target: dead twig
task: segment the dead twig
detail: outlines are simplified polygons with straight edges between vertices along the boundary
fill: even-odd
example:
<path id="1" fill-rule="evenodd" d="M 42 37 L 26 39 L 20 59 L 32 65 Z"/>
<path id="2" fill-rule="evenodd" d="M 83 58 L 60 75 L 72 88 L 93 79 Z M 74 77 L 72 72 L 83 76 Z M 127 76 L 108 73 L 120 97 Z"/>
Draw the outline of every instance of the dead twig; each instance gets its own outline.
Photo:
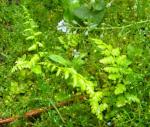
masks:
<path id="1" fill-rule="evenodd" d="M 86 99 L 86 97 L 82 95 L 80 96 L 76 96 L 66 101 L 63 101 L 55 104 L 55 107 L 54 105 L 47 107 L 40 108 L 31 110 L 31 111 L 26 112 L 23 116 L 18 116 L 7 118 L 0 118 L 0 126 L 6 124 L 13 122 L 19 119 L 24 117 L 24 118 L 28 119 L 29 118 L 35 117 L 40 115 L 40 114 L 49 110 L 53 110 L 53 109 L 57 110 L 55 109 L 58 108 L 69 105 L 74 103 L 77 97 L 77 100 L 82 101 Z"/>

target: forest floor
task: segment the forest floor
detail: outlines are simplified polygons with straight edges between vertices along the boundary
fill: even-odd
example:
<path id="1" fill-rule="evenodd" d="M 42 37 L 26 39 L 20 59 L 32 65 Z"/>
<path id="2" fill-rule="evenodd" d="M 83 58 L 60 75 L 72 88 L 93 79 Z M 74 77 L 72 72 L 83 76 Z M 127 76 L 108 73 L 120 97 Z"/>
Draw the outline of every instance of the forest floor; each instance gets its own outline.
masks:
<path id="1" fill-rule="evenodd" d="M 76 35 L 70 37 L 65 33 L 58 31 L 57 27 L 59 22 L 63 19 L 63 9 L 59 0 L 42 0 L 44 1 L 36 0 L 32 1 L 24 0 L 28 2 L 19 3 L 19 5 L 13 4 L 9 4 L 4 2 L 0 3 L 0 126 L 17 127 L 23 126 L 48 127 L 108 127 L 106 126 L 125 127 L 129 126 L 138 127 L 148 127 L 150 123 L 150 65 L 150 0 L 141 1 L 143 0 L 125 0 L 127 1 L 118 0 L 113 2 L 111 7 L 107 9 L 106 13 L 101 24 L 94 29 L 87 32 L 87 27 L 83 26 L 71 26 L 70 28 Z M 119 48 L 120 52 L 128 58 L 131 63 L 129 67 L 133 69 L 134 75 L 125 80 L 123 76 L 121 81 L 126 82 L 130 82 L 130 88 L 125 91 L 125 93 L 130 91 L 137 96 L 139 100 L 138 104 L 134 103 L 125 105 L 124 107 L 118 108 L 114 107 L 114 102 L 110 103 L 110 110 L 115 111 L 111 114 L 105 111 L 104 114 L 109 114 L 108 119 L 106 117 L 103 121 L 99 121 L 95 114 L 92 114 L 90 106 L 86 92 L 82 92 L 79 88 L 73 88 L 70 80 L 65 80 L 59 77 L 57 77 L 55 73 L 50 73 L 43 66 L 44 74 L 39 76 L 25 70 L 14 72 L 11 71 L 15 65 L 17 60 L 23 56 L 29 58 L 36 52 L 28 52 L 28 48 L 32 45 L 32 41 L 27 41 L 24 35 L 24 29 L 25 29 L 22 5 L 26 7 L 31 17 L 38 26 L 39 27 L 35 29 L 43 34 L 37 39 L 44 44 L 44 50 L 41 52 L 47 52 L 52 54 L 58 54 L 71 61 L 71 66 L 77 70 L 84 77 L 92 82 L 100 84 L 100 86 L 96 87 L 96 91 L 109 86 L 109 80 L 106 73 L 100 68 L 104 66 L 98 64 L 101 57 L 99 53 L 95 53 L 95 47 L 89 42 L 89 38 L 98 38 L 107 44 L 115 48 Z M 33 118 L 27 119 L 23 116 L 26 112 L 33 111 L 36 113 L 36 111 L 44 107 L 44 112 L 41 113 Z M 19 120 L 13 120 L 9 123 L 5 124 L 1 124 L 1 121 L 7 118 L 15 118 L 16 116 L 20 116 Z M 41 69 L 37 68 L 32 72 L 40 73 Z M 74 58 L 75 55 L 80 55 L 79 59 Z M 114 112 L 118 112 L 115 116 L 111 116 Z M 45 109 L 50 106 L 53 110 Z M 110 96 L 109 101 L 114 101 Z M 102 87 L 101 84 L 107 85 Z M 55 59 L 54 63 L 58 61 Z M 118 97 L 114 97 L 115 100 Z M 114 85 L 115 83 L 110 82 Z"/>

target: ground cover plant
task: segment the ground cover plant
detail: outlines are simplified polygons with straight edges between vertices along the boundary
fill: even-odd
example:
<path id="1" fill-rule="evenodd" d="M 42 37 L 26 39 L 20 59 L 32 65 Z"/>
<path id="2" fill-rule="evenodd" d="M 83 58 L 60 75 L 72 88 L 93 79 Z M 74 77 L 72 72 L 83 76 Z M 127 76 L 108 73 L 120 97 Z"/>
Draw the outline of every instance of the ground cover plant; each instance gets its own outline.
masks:
<path id="1" fill-rule="evenodd" d="M 0 7 L 0 71 L 0 126 L 35 126 L 69 127 L 103 127 L 107 126 L 116 127 L 127 127 L 125 126 L 145 127 L 149 126 L 150 122 L 150 70 L 150 0 L 127 0 L 125 1 L 119 0 L 43 0 L 5 1 L 1 0 Z"/>

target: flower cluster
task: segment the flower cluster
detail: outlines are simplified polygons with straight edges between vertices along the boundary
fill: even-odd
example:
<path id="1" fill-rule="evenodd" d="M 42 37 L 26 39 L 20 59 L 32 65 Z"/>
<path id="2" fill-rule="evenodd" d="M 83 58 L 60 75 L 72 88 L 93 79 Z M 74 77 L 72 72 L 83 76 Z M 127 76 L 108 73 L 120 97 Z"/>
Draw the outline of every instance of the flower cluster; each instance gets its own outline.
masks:
<path id="1" fill-rule="evenodd" d="M 68 33 L 69 31 L 69 29 L 67 27 L 67 23 L 63 20 L 62 20 L 58 23 L 57 28 L 58 29 L 56 30 L 61 31 L 65 33 Z"/>

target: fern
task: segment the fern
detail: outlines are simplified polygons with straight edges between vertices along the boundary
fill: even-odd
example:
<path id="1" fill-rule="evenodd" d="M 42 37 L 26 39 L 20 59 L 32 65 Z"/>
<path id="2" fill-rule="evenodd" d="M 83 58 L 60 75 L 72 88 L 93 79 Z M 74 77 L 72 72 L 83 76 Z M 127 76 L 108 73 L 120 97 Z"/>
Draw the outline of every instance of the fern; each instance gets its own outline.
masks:
<path id="1" fill-rule="evenodd" d="M 24 21 L 25 31 L 24 29 L 23 33 L 26 38 L 26 41 L 32 41 L 32 45 L 28 48 L 29 53 L 31 51 L 38 51 L 34 54 L 32 54 L 32 57 L 28 58 L 27 57 L 25 54 L 22 58 L 20 58 L 16 61 L 16 65 L 12 68 L 12 72 L 14 72 L 18 70 L 21 70 L 26 68 L 30 69 L 35 73 L 40 74 L 41 72 L 41 68 L 39 64 L 38 66 L 38 61 L 40 60 L 40 56 L 42 53 L 37 50 L 40 50 L 38 49 L 43 47 L 43 45 L 38 39 L 38 38 L 42 33 L 36 30 L 37 26 L 38 27 L 31 17 L 30 16 L 30 15 L 27 9 L 23 6 L 24 14 L 23 12 L 25 23 Z"/>
<path id="2" fill-rule="evenodd" d="M 25 55 L 17 60 L 15 65 L 12 70 L 13 74 L 16 71 L 21 70 L 28 69 L 32 72 L 38 75 L 41 74 L 46 73 L 43 69 L 48 70 L 52 72 L 56 72 L 56 77 L 60 78 L 61 77 L 65 80 L 66 80 L 70 79 L 72 83 L 72 86 L 76 88 L 80 88 L 81 91 L 84 92 L 89 95 L 89 101 L 91 108 L 92 113 L 96 115 L 99 120 L 103 120 L 105 116 L 103 112 L 107 110 L 110 110 L 112 105 L 114 106 L 121 107 L 127 104 L 132 104 L 130 103 L 135 102 L 139 103 L 139 99 L 134 95 L 126 91 L 130 91 L 129 85 L 127 79 L 125 78 L 131 74 L 132 74 L 132 70 L 129 66 L 131 62 L 127 59 L 126 55 L 121 55 L 120 50 L 119 48 L 115 48 L 115 49 L 110 45 L 104 43 L 100 40 L 96 39 L 91 39 L 91 41 L 98 45 L 98 49 L 102 49 L 101 53 L 103 57 L 103 58 L 99 60 L 100 64 L 104 65 L 103 70 L 107 75 L 109 84 L 111 84 L 110 88 L 96 90 L 94 89 L 98 86 L 97 84 L 90 81 L 85 77 L 77 72 L 72 66 L 71 62 L 58 55 L 47 53 L 49 52 L 43 52 L 38 50 L 41 48 L 41 51 L 44 45 L 38 40 L 38 35 L 39 37 L 42 33 L 34 29 L 38 27 L 37 26 L 36 23 L 31 19 L 29 14 L 26 8 L 24 6 L 25 23 L 23 24 L 27 27 L 24 31 L 24 35 L 26 36 L 26 41 L 30 41 L 34 43 L 28 49 L 29 52 L 34 51 L 28 59 L 26 55 Z M 108 101 L 113 95 L 115 101 L 112 102 Z M 70 44 L 65 43 L 66 44 L 65 48 L 69 48 L 67 47 L 71 45 Z M 64 44 L 64 41 L 63 42 L 61 38 L 59 38 L 62 44 Z M 73 42 L 73 44 L 77 44 L 75 43 Z"/>
<path id="3" fill-rule="evenodd" d="M 140 102 L 136 95 L 131 94 L 133 93 L 129 93 L 126 91 L 131 91 L 130 88 L 130 84 L 127 78 L 129 76 L 133 74 L 133 72 L 131 68 L 128 66 L 132 63 L 127 59 L 126 55 L 121 55 L 120 50 L 119 48 L 114 48 L 110 45 L 106 44 L 100 40 L 98 39 L 92 39 L 90 40 L 96 44 L 97 44 L 98 48 L 102 50 L 101 53 L 103 56 L 103 58 L 98 61 L 102 64 L 104 65 L 103 70 L 107 73 L 108 79 L 108 81 L 111 85 L 112 91 L 107 91 L 108 93 L 111 92 L 111 95 L 114 95 L 114 98 L 116 98 L 115 103 L 116 101 L 115 105 L 118 107 L 121 107 L 127 104 L 132 104 L 130 103 L 135 102 L 139 103 Z"/>
<path id="4" fill-rule="evenodd" d="M 99 91 L 95 92 L 95 90 L 94 89 L 97 84 L 94 83 L 88 80 L 83 76 L 80 74 L 75 71 L 77 70 L 74 70 L 74 68 L 61 67 L 56 65 L 57 64 L 52 63 L 49 61 L 44 61 L 46 62 L 42 62 L 41 64 L 46 67 L 46 68 L 51 70 L 51 72 L 57 71 L 56 72 L 56 76 L 60 76 L 62 74 L 64 79 L 66 80 L 70 78 L 72 81 L 72 86 L 76 88 L 80 88 L 82 92 L 86 92 L 89 96 L 89 101 L 91 106 L 92 112 L 92 113 L 96 114 L 99 119 L 102 120 L 103 118 L 103 111 L 107 109 L 108 105 L 105 103 L 103 103 L 99 104 L 99 103 L 103 96 L 103 92 Z"/>

